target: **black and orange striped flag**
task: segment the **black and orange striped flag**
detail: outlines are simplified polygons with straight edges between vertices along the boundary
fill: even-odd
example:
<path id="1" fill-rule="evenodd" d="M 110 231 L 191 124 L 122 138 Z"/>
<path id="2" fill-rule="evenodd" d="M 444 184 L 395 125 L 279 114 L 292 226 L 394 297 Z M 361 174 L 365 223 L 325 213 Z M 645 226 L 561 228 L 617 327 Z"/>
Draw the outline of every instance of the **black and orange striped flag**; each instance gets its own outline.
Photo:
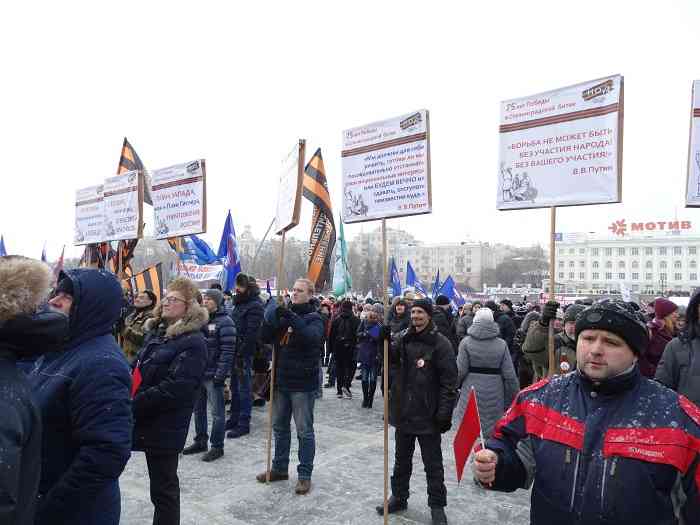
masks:
<path id="1" fill-rule="evenodd" d="M 136 247 L 140 239 L 130 239 L 128 240 L 120 240 L 118 244 L 117 250 L 112 252 L 108 264 L 108 268 L 111 272 L 116 274 L 120 277 L 130 277 L 133 273 L 131 266 L 131 259 L 133 258 Z M 122 273 L 123 274 L 119 275 L 120 264 Z M 119 259 L 121 253 L 121 262 Z"/>
<path id="2" fill-rule="evenodd" d="M 303 196 L 312 202 L 314 206 L 312 218 L 312 226 L 310 239 L 308 277 L 315 284 L 316 290 L 320 291 L 327 287 L 331 286 L 330 273 L 332 254 L 336 241 L 335 228 L 327 182 L 322 156 L 319 148 L 306 166 L 303 181 Z"/>
<path id="3" fill-rule="evenodd" d="M 125 136 L 118 167 L 117 174 L 121 174 L 128 171 L 139 170 L 143 172 L 144 176 L 144 202 L 150 205 L 153 205 L 151 193 L 151 180 L 140 158 Z"/>
<path id="4" fill-rule="evenodd" d="M 143 271 L 133 276 L 129 281 L 132 292 L 134 296 L 139 293 L 146 290 L 150 290 L 160 299 L 163 295 L 162 263 L 157 263 L 156 265 L 149 267 Z"/>

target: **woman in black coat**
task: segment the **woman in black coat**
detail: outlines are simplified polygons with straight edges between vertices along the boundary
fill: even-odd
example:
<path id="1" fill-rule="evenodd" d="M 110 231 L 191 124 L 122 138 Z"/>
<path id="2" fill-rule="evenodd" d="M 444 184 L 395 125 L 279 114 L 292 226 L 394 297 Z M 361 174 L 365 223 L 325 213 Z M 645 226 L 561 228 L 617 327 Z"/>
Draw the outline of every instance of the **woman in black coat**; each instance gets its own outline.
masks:
<path id="1" fill-rule="evenodd" d="M 133 450 L 145 452 L 149 472 L 151 499 L 155 507 L 153 524 L 179 524 L 180 507 L 179 498 L 179 480 L 177 474 L 179 452 L 183 450 L 195 401 L 201 386 L 206 365 L 207 349 L 201 327 L 209 320 L 209 313 L 196 302 L 199 293 L 193 282 L 183 277 L 178 277 L 168 285 L 166 296 L 146 324 L 147 335 L 135 365 L 140 373 L 142 381 L 139 386 L 136 378 L 133 385 L 137 388 L 133 401 L 134 423 Z"/>

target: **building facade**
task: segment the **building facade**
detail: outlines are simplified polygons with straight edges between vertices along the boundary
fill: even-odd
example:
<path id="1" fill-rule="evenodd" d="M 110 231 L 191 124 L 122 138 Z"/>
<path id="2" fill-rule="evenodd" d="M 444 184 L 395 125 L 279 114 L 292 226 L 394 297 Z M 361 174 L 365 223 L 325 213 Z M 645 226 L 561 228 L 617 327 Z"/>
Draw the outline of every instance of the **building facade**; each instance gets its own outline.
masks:
<path id="1" fill-rule="evenodd" d="M 700 236 L 692 232 L 689 221 L 683 221 L 689 228 L 639 229 L 632 231 L 611 229 L 612 234 L 579 234 L 563 235 L 556 245 L 556 281 L 558 290 L 563 287 L 564 291 L 621 291 L 626 289 L 632 292 L 654 295 L 669 292 L 691 292 L 700 286 L 698 263 L 700 259 L 698 251 Z M 650 222 L 646 225 L 662 224 Z"/>

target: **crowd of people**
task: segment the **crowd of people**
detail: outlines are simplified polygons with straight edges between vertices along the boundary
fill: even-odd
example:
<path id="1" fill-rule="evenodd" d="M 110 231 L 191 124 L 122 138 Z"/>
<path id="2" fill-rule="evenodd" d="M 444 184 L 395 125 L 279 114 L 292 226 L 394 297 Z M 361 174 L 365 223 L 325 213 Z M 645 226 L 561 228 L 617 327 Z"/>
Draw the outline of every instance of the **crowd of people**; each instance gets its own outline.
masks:
<path id="1" fill-rule="evenodd" d="M 182 275 L 170 282 L 162 300 L 148 289 L 131 296 L 112 273 L 91 268 L 62 271 L 54 284 L 46 264 L 18 256 L 0 257 L 0 401 L 4 416 L 0 424 L 0 524 L 118 524 L 121 514 L 119 478 L 133 450 L 145 453 L 155 524 L 178 524 L 180 515 L 179 456 L 199 454 L 205 463 L 221 459 L 227 439 L 240 439 L 250 433 L 252 407 L 272 402 L 274 454 L 270 470 L 256 475 L 261 484 L 289 479 L 292 418 L 299 443 L 296 495 L 310 492 L 316 449 L 314 408 L 326 389 L 335 389 L 338 400 L 353 399 L 353 384 L 361 383 L 362 409 L 373 410 L 375 397 L 389 395 L 388 423 L 394 427 L 395 453 L 388 513 L 407 509 L 416 440 L 424 463 L 432 523 L 447 524 L 441 435 L 460 425 L 472 389 L 476 394 L 483 433 L 488 438 L 476 448 L 473 466 L 475 481 L 486 490 L 510 491 L 532 487 L 531 523 L 698 524 L 700 517 L 700 292 L 692 298 L 685 312 L 664 297 L 644 306 L 613 300 L 568 305 L 475 301 L 456 308 L 444 294 L 432 299 L 407 291 L 387 306 L 369 299 L 322 297 L 307 278 L 298 278 L 286 296 L 274 299 L 259 289 L 253 276 L 238 273 L 234 290 L 202 289 Z M 550 327 L 555 333 L 553 355 L 547 346 Z M 389 393 L 382 390 L 385 366 L 389 380 Z M 185 443 L 194 418 L 194 441 Z"/>

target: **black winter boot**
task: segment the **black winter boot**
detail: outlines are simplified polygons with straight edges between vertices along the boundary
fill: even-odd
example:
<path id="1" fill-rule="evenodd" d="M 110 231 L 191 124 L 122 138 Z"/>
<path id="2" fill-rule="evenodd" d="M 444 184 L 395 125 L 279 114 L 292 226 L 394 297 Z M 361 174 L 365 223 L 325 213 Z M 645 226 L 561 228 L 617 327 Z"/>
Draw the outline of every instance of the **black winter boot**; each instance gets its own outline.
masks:
<path id="1" fill-rule="evenodd" d="M 448 525 L 447 517 L 444 511 L 444 508 L 440 507 L 432 507 L 431 510 L 432 525 Z"/>
<path id="2" fill-rule="evenodd" d="M 368 401 L 367 408 L 372 408 L 373 404 L 373 400 L 375 395 L 376 389 L 376 382 L 370 382 L 369 384 L 368 397 Z"/>
<path id="3" fill-rule="evenodd" d="M 407 500 L 400 500 L 392 495 L 388 501 L 388 513 L 390 514 L 405 510 L 407 509 Z M 380 516 L 384 516 L 384 509 L 383 504 L 376 507 L 377 512 Z"/>
<path id="4" fill-rule="evenodd" d="M 182 454 L 185 455 L 189 455 L 208 451 L 208 446 L 206 442 L 202 443 L 203 442 L 194 442 L 193 444 L 183 449 Z"/>

